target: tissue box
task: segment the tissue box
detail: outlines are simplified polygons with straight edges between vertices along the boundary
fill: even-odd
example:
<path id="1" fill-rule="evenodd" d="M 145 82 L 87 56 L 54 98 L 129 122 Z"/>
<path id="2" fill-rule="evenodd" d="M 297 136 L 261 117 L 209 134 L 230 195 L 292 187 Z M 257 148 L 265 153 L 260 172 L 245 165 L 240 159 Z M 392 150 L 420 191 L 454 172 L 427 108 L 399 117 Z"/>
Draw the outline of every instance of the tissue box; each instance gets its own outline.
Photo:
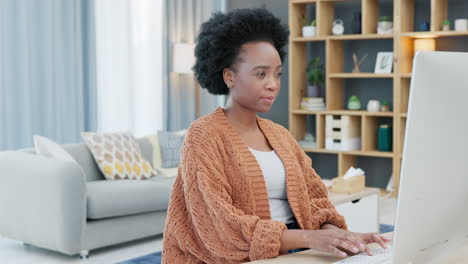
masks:
<path id="1" fill-rule="evenodd" d="M 356 175 L 346 179 L 343 177 L 337 177 L 333 179 L 332 180 L 333 183 L 331 191 L 337 193 L 342 193 L 347 194 L 359 192 L 364 190 L 365 188 L 365 176 L 363 175 Z"/>

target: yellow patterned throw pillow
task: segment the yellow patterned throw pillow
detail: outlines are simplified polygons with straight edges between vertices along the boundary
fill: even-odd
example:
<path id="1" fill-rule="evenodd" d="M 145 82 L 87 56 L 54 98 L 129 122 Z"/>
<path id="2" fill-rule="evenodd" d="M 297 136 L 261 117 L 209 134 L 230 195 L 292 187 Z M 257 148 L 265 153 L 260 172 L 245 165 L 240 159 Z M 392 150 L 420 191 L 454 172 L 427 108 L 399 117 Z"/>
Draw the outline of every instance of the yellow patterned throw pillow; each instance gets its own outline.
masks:
<path id="1" fill-rule="evenodd" d="M 81 135 L 94 157 L 99 167 L 106 179 L 110 180 L 127 179 L 147 179 L 156 175 L 150 163 L 142 156 L 140 147 L 134 137 L 129 133 L 105 133 L 83 132 Z"/>

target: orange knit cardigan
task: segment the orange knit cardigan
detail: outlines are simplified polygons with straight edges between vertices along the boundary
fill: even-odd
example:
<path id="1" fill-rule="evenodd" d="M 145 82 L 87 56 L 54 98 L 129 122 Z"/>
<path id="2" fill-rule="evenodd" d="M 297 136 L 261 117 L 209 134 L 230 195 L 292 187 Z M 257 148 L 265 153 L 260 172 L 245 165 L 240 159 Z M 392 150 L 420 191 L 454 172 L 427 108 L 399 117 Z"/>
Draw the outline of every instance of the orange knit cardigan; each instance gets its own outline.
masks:
<path id="1" fill-rule="evenodd" d="M 164 233 L 162 263 L 240 263 L 273 257 L 287 253 L 280 250 L 280 240 L 283 230 L 288 229 L 283 222 L 271 220 L 267 190 L 263 174 L 256 160 L 239 134 L 226 117 L 223 108 L 219 107 L 212 113 L 202 117 L 193 122 L 188 130 L 183 144 L 178 174 L 172 189 Z M 344 218 L 337 212 L 329 200 L 327 191 L 320 178 L 311 166 L 311 161 L 287 129 L 269 120 L 257 117 L 257 123 L 269 143 L 285 165 L 288 202 L 301 229 L 308 230 L 318 230 L 325 222 L 347 229 Z"/>

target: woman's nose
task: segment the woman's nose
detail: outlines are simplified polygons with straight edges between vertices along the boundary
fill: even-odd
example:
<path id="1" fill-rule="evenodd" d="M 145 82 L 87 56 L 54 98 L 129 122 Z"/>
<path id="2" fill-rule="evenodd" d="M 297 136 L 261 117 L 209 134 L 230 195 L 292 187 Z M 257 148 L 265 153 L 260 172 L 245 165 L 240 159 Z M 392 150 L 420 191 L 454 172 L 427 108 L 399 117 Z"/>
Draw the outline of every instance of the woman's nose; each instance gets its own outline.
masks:
<path id="1" fill-rule="evenodd" d="M 272 77 L 268 79 L 266 86 L 267 89 L 273 90 L 277 90 L 279 88 L 280 84 L 280 83 L 279 79 L 277 79 Z"/>

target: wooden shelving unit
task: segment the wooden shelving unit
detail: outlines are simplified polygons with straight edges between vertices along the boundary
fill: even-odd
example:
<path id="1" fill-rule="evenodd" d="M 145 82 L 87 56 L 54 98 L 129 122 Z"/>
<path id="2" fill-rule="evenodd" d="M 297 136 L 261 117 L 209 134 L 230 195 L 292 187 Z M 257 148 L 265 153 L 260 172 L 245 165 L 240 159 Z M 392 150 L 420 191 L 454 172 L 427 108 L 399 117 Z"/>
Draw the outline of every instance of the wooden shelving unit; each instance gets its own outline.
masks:
<path id="1" fill-rule="evenodd" d="M 468 36 L 468 30 L 467 32 L 447 31 L 437 31 L 433 32 L 406 32 L 399 34 L 403 37 L 422 38 L 436 38 L 445 37 L 464 36 Z"/>
<path id="2" fill-rule="evenodd" d="M 384 74 L 366 73 L 330 73 L 329 76 L 329 78 L 393 78 L 394 75 L 392 74 Z"/>
<path id="3" fill-rule="evenodd" d="M 315 116 L 316 128 L 315 134 L 317 142 L 317 148 L 303 148 L 307 152 L 333 154 L 338 155 L 338 174 L 342 176 L 350 166 L 355 166 L 356 157 L 362 156 L 392 159 L 394 197 L 398 192 L 404 136 L 406 125 L 412 66 L 412 62 L 415 54 L 413 46 L 415 39 L 426 38 L 441 39 L 445 37 L 459 37 L 468 36 L 468 32 L 441 31 L 442 20 L 448 19 L 449 0 L 427 0 L 431 7 L 429 11 L 431 28 L 429 32 L 415 32 L 415 0 L 393 0 L 393 11 L 394 34 L 384 35 L 377 35 L 377 22 L 380 11 L 380 0 L 355 0 L 351 1 L 360 4 L 362 16 L 362 34 L 353 34 L 338 36 L 332 36 L 331 28 L 335 15 L 335 5 L 348 0 L 289 0 L 289 24 L 290 28 L 289 63 L 289 125 L 290 131 L 298 141 L 303 139 L 307 129 L 306 124 L 307 116 Z M 393 41 L 394 62 L 392 74 L 357 73 L 348 73 L 344 71 L 344 58 L 351 55 L 345 53 L 345 40 L 365 41 L 374 39 Z M 373 113 L 365 111 L 353 111 L 345 110 L 345 79 L 371 79 L 378 78 L 392 80 L 393 94 L 393 112 L 383 112 Z M 325 57 L 326 79 L 325 86 L 326 110 L 320 111 L 309 111 L 300 109 L 300 103 L 306 88 L 307 42 L 322 42 L 325 46 Z M 325 149 L 325 115 L 358 115 L 361 119 L 361 131 L 362 143 L 360 151 L 337 151 Z M 376 142 L 376 133 L 379 118 L 391 118 L 393 126 L 393 152 L 388 152 L 377 151 Z M 305 18 L 308 5 L 314 5 L 316 13 L 314 17 L 317 21 L 317 36 L 310 38 L 302 37 L 302 23 Z"/>
<path id="4" fill-rule="evenodd" d="M 301 110 L 293 110 L 292 113 L 294 114 L 315 115 L 341 115 L 362 116 L 376 116 L 389 117 L 393 117 L 394 113 L 392 112 L 371 112 L 360 110 L 362 111 L 344 110 L 323 110 L 319 111 Z"/>

